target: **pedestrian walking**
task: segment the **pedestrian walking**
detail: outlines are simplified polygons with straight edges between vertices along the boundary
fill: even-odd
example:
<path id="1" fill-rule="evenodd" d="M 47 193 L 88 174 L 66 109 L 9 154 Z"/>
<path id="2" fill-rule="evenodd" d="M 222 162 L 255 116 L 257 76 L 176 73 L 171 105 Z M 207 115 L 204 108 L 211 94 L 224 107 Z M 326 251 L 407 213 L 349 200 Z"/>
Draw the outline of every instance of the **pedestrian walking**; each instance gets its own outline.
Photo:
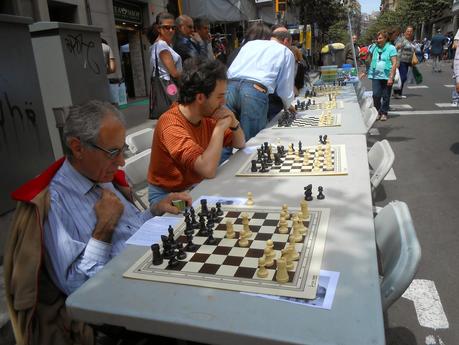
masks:
<path id="1" fill-rule="evenodd" d="M 414 47 L 412 43 L 413 37 L 413 26 L 408 26 L 405 31 L 403 36 L 396 40 L 395 45 L 397 49 L 398 53 L 398 66 L 401 82 L 401 88 L 398 90 L 394 90 L 394 98 L 400 99 L 405 97 L 402 96 L 404 86 L 406 81 L 407 81 L 408 71 L 412 64 L 414 52 Z"/>
<path id="2" fill-rule="evenodd" d="M 457 49 L 459 45 L 459 30 L 458 30 L 454 38 L 454 42 L 455 54 L 453 66 L 454 68 L 454 73 L 453 77 L 455 80 L 455 90 L 453 90 L 453 95 L 452 104 L 456 106 L 459 106 L 459 49 Z"/>
<path id="3" fill-rule="evenodd" d="M 390 102 L 390 95 L 396 71 L 397 63 L 397 52 L 395 47 L 389 42 L 389 34 L 385 31 L 379 31 L 377 34 L 377 44 L 373 46 L 369 53 L 370 65 L 367 72 L 368 78 L 372 80 L 373 102 L 375 107 L 378 111 L 378 118 L 382 121 L 388 120 L 387 119 Z"/>
<path id="4" fill-rule="evenodd" d="M 432 37 L 431 44 L 431 55 L 433 60 L 432 71 L 435 72 L 441 72 L 440 62 L 443 52 L 444 46 L 447 42 L 448 40 L 446 36 L 441 33 L 441 29 L 437 29 L 437 34 Z"/>

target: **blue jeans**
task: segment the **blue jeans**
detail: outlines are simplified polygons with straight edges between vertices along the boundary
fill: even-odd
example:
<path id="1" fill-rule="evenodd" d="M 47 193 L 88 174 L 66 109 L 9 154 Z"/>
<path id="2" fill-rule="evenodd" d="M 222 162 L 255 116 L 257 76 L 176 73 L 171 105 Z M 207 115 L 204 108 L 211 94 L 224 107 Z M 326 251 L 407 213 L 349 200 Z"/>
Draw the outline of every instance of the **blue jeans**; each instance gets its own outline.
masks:
<path id="1" fill-rule="evenodd" d="M 267 122 L 268 104 L 268 93 L 259 91 L 253 86 L 255 82 L 247 80 L 230 80 L 228 83 L 226 102 L 227 107 L 234 113 L 235 113 L 239 120 L 247 141 L 256 135 L 260 131 L 266 127 Z"/>
<path id="2" fill-rule="evenodd" d="M 157 186 L 149 184 L 148 187 L 148 200 L 150 205 L 154 204 L 158 202 L 164 198 L 165 196 L 169 194 L 169 192 Z"/>
<path id="3" fill-rule="evenodd" d="M 387 80 L 377 79 L 372 79 L 372 83 L 373 99 L 374 106 L 378 111 L 379 114 L 387 115 L 389 110 L 390 98 L 391 91 L 392 87 L 387 85 Z"/>
<path id="4" fill-rule="evenodd" d="M 405 83 L 407 79 L 408 70 L 411 65 L 411 63 L 404 62 L 400 62 L 399 67 L 400 81 L 401 79 L 402 86 L 400 90 L 394 90 L 394 94 L 402 95 L 403 88 Z"/>

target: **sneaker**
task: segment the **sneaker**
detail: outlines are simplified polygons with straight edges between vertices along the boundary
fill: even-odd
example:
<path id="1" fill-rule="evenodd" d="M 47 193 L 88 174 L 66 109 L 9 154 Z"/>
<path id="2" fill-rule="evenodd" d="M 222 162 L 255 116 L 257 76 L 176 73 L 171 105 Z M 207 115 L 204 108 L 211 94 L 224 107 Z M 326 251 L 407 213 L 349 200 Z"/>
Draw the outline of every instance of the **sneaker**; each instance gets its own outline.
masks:
<path id="1" fill-rule="evenodd" d="M 392 97 L 396 99 L 402 99 L 403 96 L 402 96 L 398 94 L 396 94 L 394 93 Z"/>
<path id="2" fill-rule="evenodd" d="M 457 102 L 452 102 L 451 105 L 453 107 L 459 107 L 459 103 Z"/>
<path id="3" fill-rule="evenodd" d="M 383 114 L 382 114 L 380 118 L 381 121 L 386 121 L 388 119 L 387 115 Z"/>
<path id="4" fill-rule="evenodd" d="M 382 115 L 383 114 L 378 113 L 377 120 L 380 120 Z"/>

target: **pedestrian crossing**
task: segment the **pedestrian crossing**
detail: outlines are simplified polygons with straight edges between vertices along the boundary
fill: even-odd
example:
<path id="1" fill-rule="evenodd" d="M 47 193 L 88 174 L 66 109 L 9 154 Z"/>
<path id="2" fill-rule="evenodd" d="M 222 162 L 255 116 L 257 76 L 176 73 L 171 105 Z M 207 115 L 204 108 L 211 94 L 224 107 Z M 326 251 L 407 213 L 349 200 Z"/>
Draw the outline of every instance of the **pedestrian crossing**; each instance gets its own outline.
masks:
<path id="1" fill-rule="evenodd" d="M 430 87 L 426 85 L 425 85 L 408 85 L 407 88 L 410 89 L 425 89 Z"/>

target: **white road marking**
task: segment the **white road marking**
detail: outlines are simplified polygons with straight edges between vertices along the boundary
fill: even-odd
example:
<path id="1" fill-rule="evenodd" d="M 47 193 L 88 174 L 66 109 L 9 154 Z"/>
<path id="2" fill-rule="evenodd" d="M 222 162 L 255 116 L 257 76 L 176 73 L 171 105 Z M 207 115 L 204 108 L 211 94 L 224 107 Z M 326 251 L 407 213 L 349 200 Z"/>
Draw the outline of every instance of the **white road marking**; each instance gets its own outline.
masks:
<path id="1" fill-rule="evenodd" d="M 387 174 L 384 179 L 384 181 L 393 181 L 397 180 L 395 173 L 392 167 Z"/>
<path id="2" fill-rule="evenodd" d="M 422 89 L 429 88 L 429 86 L 425 85 L 410 85 L 412 86 L 407 86 L 408 89 Z"/>
<path id="3" fill-rule="evenodd" d="M 458 106 L 456 105 L 451 104 L 453 103 L 435 103 L 435 105 L 441 108 L 447 108 L 449 107 L 454 108 L 458 108 Z"/>
<path id="4" fill-rule="evenodd" d="M 433 335 L 429 335 L 426 337 L 425 344 L 428 345 L 445 345 L 445 344 L 439 336 Z M 438 338 L 438 344 L 436 339 L 436 338 Z"/>
<path id="5" fill-rule="evenodd" d="M 452 115 L 459 114 L 459 109 L 455 110 L 434 110 L 404 111 L 394 111 L 387 113 L 390 115 L 401 115 L 399 116 L 408 115 Z"/>
<path id="6" fill-rule="evenodd" d="M 409 109 L 413 109 L 413 107 L 411 105 L 407 104 L 391 104 L 390 107 L 391 110 L 398 110 Z"/>
<path id="7" fill-rule="evenodd" d="M 443 86 L 449 88 L 453 88 L 456 86 L 452 84 L 447 84 Z"/>
<path id="8" fill-rule="evenodd" d="M 418 279 L 414 279 L 411 284 L 402 296 L 407 299 L 413 301 L 419 323 L 421 326 L 436 329 L 444 329 L 449 328 L 449 323 L 445 314 L 434 282 L 430 280 Z"/>

